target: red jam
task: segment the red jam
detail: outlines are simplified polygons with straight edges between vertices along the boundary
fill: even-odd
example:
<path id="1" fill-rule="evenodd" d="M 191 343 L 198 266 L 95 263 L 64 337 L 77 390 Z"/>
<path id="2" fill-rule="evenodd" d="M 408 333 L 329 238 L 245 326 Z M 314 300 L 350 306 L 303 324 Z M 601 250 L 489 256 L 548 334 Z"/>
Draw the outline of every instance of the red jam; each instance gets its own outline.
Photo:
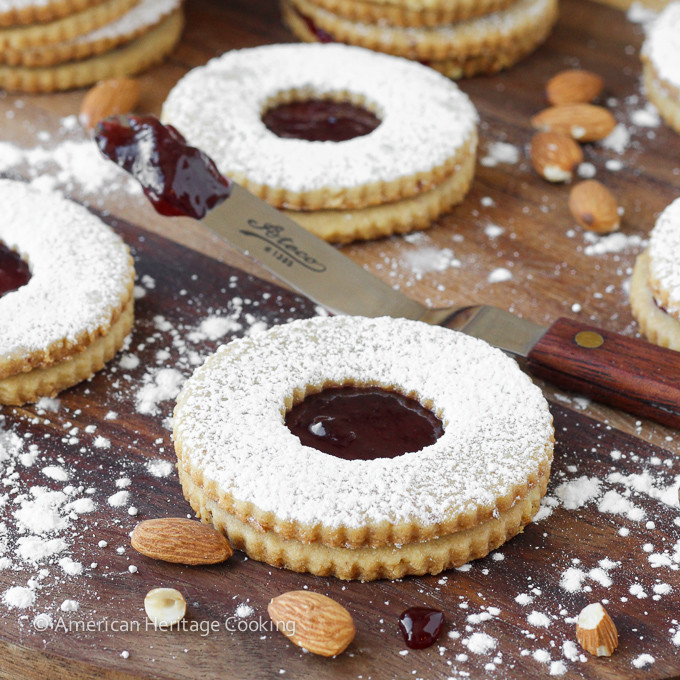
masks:
<path id="1" fill-rule="evenodd" d="M 0 298 L 6 294 L 14 291 L 27 284 L 31 277 L 31 273 L 28 264 L 16 253 L 0 242 Z"/>
<path id="2" fill-rule="evenodd" d="M 185 216 L 200 219 L 230 196 L 231 182 L 222 176 L 211 159 L 199 149 L 189 146 L 183 136 L 172 126 L 163 124 L 153 115 L 142 116 L 112 117 L 100 122 L 95 129 L 95 139 L 102 153 L 135 177 L 143 187 L 145 193 L 159 213 L 168 216 Z"/>
<path id="3" fill-rule="evenodd" d="M 286 417 L 286 424 L 289 430 L 300 439 L 302 444 L 346 460 L 371 460 L 379 458 L 393 458 L 408 452 L 418 451 L 436 442 L 443 433 L 442 423 L 437 416 L 414 399 L 375 387 L 347 387 L 332 388 L 310 395 L 290 410 Z"/>
<path id="4" fill-rule="evenodd" d="M 419 607 L 413 607 L 403 612 L 400 616 L 398 622 L 401 631 L 406 644 L 409 648 L 416 649 L 424 649 L 434 644 L 439 637 L 442 631 L 444 623 L 444 615 L 441 611 L 434 609 Z"/>
<path id="5" fill-rule="evenodd" d="M 318 99 L 311 99 L 304 101 L 282 104 L 270 109 L 263 115 L 262 119 L 267 128 L 280 137 L 301 139 L 311 141 L 325 141 L 340 142 L 369 134 L 380 125 L 380 119 L 370 111 L 350 103 Z"/>
<path id="6" fill-rule="evenodd" d="M 304 22 L 310 32 L 312 32 L 320 43 L 329 43 L 336 42 L 332 35 L 316 25 L 312 19 L 306 15 L 300 12 L 297 8 L 293 8 L 295 12 Z"/>

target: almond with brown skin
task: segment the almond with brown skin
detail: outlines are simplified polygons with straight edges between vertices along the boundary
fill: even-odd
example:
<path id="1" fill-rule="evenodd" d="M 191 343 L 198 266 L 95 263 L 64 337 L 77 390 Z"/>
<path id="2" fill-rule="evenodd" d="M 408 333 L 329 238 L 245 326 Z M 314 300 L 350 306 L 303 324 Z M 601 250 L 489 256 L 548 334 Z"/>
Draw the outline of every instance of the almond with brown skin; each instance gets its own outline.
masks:
<path id="1" fill-rule="evenodd" d="M 602 184 L 596 180 L 587 180 L 577 184 L 572 188 L 569 198 L 569 208 L 576 221 L 584 228 L 599 233 L 609 233 L 619 229 L 620 223 L 619 206 L 613 194 Z"/>
<path id="2" fill-rule="evenodd" d="M 579 644 L 588 652 L 596 656 L 611 656 L 618 645 L 618 636 L 616 626 L 602 604 L 594 603 L 587 606 L 580 612 L 577 622 L 576 633 Z"/>
<path id="3" fill-rule="evenodd" d="M 162 518 L 143 521 L 135 527 L 131 537 L 132 547 L 142 554 L 152 558 L 169 562 L 191 565 L 213 564 L 226 560 L 234 553 L 226 538 L 211 525 L 184 518 Z"/>
<path id="4" fill-rule="evenodd" d="M 551 182 L 566 182 L 572 179 L 574 169 L 583 161 L 583 154 L 579 145 L 569 136 L 553 132 L 537 132 L 531 140 L 530 154 L 533 167 L 542 177 Z"/>
<path id="5" fill-rule="evenodd" d="M 95 86 L 84 96 L 80 111 L 80 121 L 86 128 L 92 128 L 101 120 L 111 115 L 124 114 L 131 112 L 135 107 L 139 100 L 141 89 L 139 82 L 130 78 L 121 77 L 102 81 Z"/>
<path id="6" fill-rule="evenodd" d="M 596 99 L 602 92 L 604 84 L 603 79 L 598 75 L 589 71 L 577 69 L 573 69 L 560 72 L 551 78 L 546 85 L 546 96 L 551 105 L 558 105 L 574 103 L 589 103 Z"/>
<path id="7" fill-rule="evenodd" d="M 588 104 L 579 103 L 555 106 L 545 109 L 534 116 L 531 120 L 531 124 L 535 129 L 565 134 L 580 142 L 587 142 L 599 140 L 608 136 L 616 126 L 616 121 L 612 114 L 605 108 Z"/>
<path id="8" fill-rule="evenodd" d="M 334 656 L 344 651 L 354 638 L 355 628 L 352 618 L 348 611 L 338 603 L 330 598 L 318 593 L 307 591 L 291 591 L 272 599 L 268 606 L 268 612 L 276 627 L 296 645 L 316 654 L 328 657 Z"/>

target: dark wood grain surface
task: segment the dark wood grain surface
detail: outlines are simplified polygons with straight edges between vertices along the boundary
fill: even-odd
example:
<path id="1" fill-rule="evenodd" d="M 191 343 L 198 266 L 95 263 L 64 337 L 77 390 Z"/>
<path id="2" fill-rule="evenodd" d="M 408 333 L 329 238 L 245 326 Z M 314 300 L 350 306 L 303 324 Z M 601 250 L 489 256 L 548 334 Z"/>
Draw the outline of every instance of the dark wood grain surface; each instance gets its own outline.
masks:
<path id="1" fill-rule="evenodd" d="M 548 674 L 550 666 L 535 659 L 532 653 L 544 649 L 554 661 L 563 660 L 562 643 L 575 639 L 572 619 L 585 604 L 604 598 L 619 629 L 621 646 L 613 658 L 566 662 L 567 678 L 670 677 L 678 670 L 677 650 L 668 632 L 677 624 L 678 594 L 652 600 L 652 586 L 658 582 L 677 583 L 677 570 L 652 570 L 642 544 L 653 542 L 655 551 L 670 551 L 678 537 L 677 510 L 643 492 L 628 495 L 655 526 L 598 511 L 596 502 L 571 510 L 558 503 L 550 516 L 531 526 L 492 556 L 438 576 L 362 584 L 291 573 L 249 560 L 239 553 L 222 566 L 191 568 L 159 562 L 137 555 L 129 546 L 129 533 L 140 519 L 190 514 L 175 473 L 156 479 L 145 466 L 151 460 L 174 458 L 168 431 L 162 424 L 171 413 L 173 400 L 162 401 L 158 414 L 139 413 L 139 394 L 151 366 L 172 366 L 188 375 L 191 351 L 205 356 L 219 343 L 201 338 L 178 343 L 176 338 L 191 338 L 203 319 L 233 311 L 233 297 L 242 298 L 244 313 L 269 324 L 315 314 L 311 303 L 218 262 L 122 223 L 119 228 L 135 254 L 138 274 L 148 287 L 137 305 L 137 321 L 128 353 L 141 359 L 138 367 L 120 359 L 90 382 L 64 393 L 56 413 L 34 408 L 4 409 L 2 426 L 38 442 L 50 438 L 34 465 L 21 469 L 20 494 L 35 485 L 61 489 L 63 484 L 50 482 L 41 471 L 50 464 L 67 468 L 72 486 L 94 489 L 95 512 L 82 516 L 66 534 L 71 557 L 86 566 L 83 576 L 65 577 L 53 560 L 46 561 L 50 574 L 38 589 L 34 608 L 0 612 L 0 648 L 7 650 L 0 677 L 64 677 L 253 678 L 293 677 L 298 678 L 444 678 L 465 673 L 482 678 L 491 662 L 498 677 L 518 678 Z M 558 486 L 583 476 L 602 480 L 601 498 L 608 490 L 628 493 L 621 482 L 607 480 L 610 474 L 653 474 L 658 488 L 669 487 L 680 473 L 680 462 L 674 455 L 554 405 L 557 443 L 549 496 L 555 498 Z M 267 629 L 266 603 L 277 594 L 303 587 L 322 592 L 345 604 L 355 619 L 358 637 L 343 656 L 330 660 L 303 653 L 280 634 Z M 405 646 L 397 630 L 397 616 L 410 605 L 443 608 L 447 622 L 440 646 L 404 654 Z M 188 601 L 187 625 L 197 630 L 155 631 L 147 626 L 142 603 L 148 589 L 160 586 L 177 587 Z M 618 563 L 607 571 L 614 583 L 607 587 L 590 578 L 591 591 L 568 592 L 559 585 L 566 568 L 576 565 L 588 572 L 606 558 Z M 254 609 L 244 620 L 266 629 L 235 633 L 225 629 L 242 602 Z M 0 589 L 23 583 L 35 570 L 17 563 L 13 571 L 0 571 Z M 463 644 L 474 632 L 491 636 L 497 647 L 487 654 L 473 654 Z M 120 478 L 130 479 L 130 502 L 116 509 L 106 501 Z M 33 622 L 37 613 L 50 613 L 54 627 L 38 632 Z M 637 670 L 631 662 L 644 652 L 656 659 L 651 669 Z M 64 598 L 76 598 L 81 606 L 77 612 L 60 612 Z M 533 625 L 527 620 L 533 611 L 546 616 L 547 625 Z M 13 504 L 2 509 L 2 519 L 13 525 Z M 632 597 L 629 588 L 639 582 L 647 597 Z M 97 449 L 94 437 L 107 437 L 112 448 Z M 171 355 L 159 365 L 156 353 L 167 349 Z M 514 600 L 521 593 L 533 599 L 529 605 Z M 625 539 L 618 534 L 622 526 L 631 532 Z M 137 516 L 127 514 L 129 505 L 138 508 Z M 88 435 L 86 427 L 95 424 L 96 432 Z M 105 419 L 111 409 L 117 417 Z"/>

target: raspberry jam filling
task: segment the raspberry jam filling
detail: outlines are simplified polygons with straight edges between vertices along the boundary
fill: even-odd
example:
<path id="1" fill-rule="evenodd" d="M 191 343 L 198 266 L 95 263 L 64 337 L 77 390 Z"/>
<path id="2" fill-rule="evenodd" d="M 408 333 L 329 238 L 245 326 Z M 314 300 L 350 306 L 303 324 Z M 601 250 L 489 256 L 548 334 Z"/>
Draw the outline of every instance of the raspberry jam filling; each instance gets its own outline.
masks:
<path id="1" fill-rule="evenodd" d="M 294 102 L 277 105 L 264 113 L 262 120 L 266 127 L 279 137 L 301 139 L 309 141 L 324 141 L 341 142 L 369 134 L 380 125 L 380 119 L 373 113 L 364 108 L 351 103 L 320 99 L 311 99 L 304 101 Z"/>
<path id="2" fill-rule="evenodd" d="M 142 186 L 146 195 L 160 214 L 168 216 L 184 216 L 200 219 L 230 196 L 231 182 L 222 176 L 211 159 L 199 149 L 189 146 L 183 136 L 172 126 L 162 124 L 154 115 L 121 117 L 112 117 L 100 122 L 95 129 L 95 139 L 102 153 L 136 178 Z"/>
<path id="3" fill-rule="evenodd" d="M 286 424 L 289 430 L 300 439 L 302 444 L 346 460 L 371 460 L 379 458 L 393 458 L 409 452 L 413 452 L 435 443 L 443 433 L 443 425 L 437 416 L 414 399 L 376 387 L 346 387 L 330 388 L 308 396 L 286 414 Z"/>
<path id="4" fill-rule="evenodd" d="M 413 607 L 403 612 L 400 616 L 398 621 L 402 635 L 407 646 L 413 649 L 424 649 L 434 644 L 440 635 L 444 624 L 444 615 L 442 611 L 434 609 L 419 607 Z"/>
<path id="5" fill-rule="evenodd" d="M 319 42 L 324 43 L 330 43 L 335 42 L 335 38 L 329 33 L 316 25 L 314 21 L 308 16 L 302 13 L 298 8 L 294 7 L 293 10 L 306 25 L 309 31 L 312 32 Z"/>
<path id="6" fill-rule="evenodd" d="M 0 298 L 6 294 L 15 291 L 28 283 L 31 278 L 31 273 L 28 265 L 17 253 L 10 249 L 0 241 Z"/>

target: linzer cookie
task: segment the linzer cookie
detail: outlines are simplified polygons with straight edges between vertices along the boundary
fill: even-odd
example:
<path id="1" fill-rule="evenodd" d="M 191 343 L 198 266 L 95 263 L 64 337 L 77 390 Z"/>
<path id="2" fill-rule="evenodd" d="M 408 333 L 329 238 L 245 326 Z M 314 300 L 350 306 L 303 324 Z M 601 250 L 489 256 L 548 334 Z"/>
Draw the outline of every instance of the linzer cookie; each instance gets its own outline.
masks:
<path id="1" fill-rule="evenodd" d="M 24 183 L 0 179 L 0 197 L 3 207 L 0 217 L 0 404 L 19 404 L 35 401 L 43 396 L 51 396 L 93 375 L 120 349 L 133 324 L 133 298 L 134 268 L 127 246 L 102 221 L 83 207 L 56 194 L 40 191 Z"/>
<path id="2" fill-rule="evenodd" d="M 293 211 L 292 216 L 329 241 L 350 241 L 428 226 L 433 219 L 463 198 L 472 180 L 477 139 L 477 113 L 467 97 L 451 82 L 421 65 L 343 45 L 275 45 L 230 52 L 185 76 L 171 92 L 163 107 L 163 119 L 181 131 L 191 144 L 209 151 L 221 172 L 279 208 Z"/>
<path id="3" fill-rule="evenodd" d="M 79 12 L 102 3 L 107 0 L 0 0 L 0 27 L 23 25 L 48 22 Z"/>
<path id="4" fill-rule="evenodd" d="M 0 61 L 12 66 L 43 67 L 83 59 L 112 50 L 145 34 L 173 12 L 178 10 L 181 5 L 181 0 L 141 0 L 137 5 L 117 19 L 93 31 L 78 36 L 72 40 L 56 43 L 35 48 L 17 50 L 8 48 L 0 52 Z"/>
<path id="5" fill-rule="evenodd" d="M 35 67 L 0 65 L 0 87 L 9 90 L 29 92 L 50 92 L 88 86 L 100 80 L 135 74 L 161 61 L 173 50 L 181 35 L 184 21 L 181 9 L 177 9 L 144 34 L 113 50 L 85 59 L 42 67 Z"/>
<path id="6" fill-rule="evenodd" d="M 403 27 L 352 21 L 327 10 L 312 0 L 281 0 L 284 20 L 299 38 L 307 42 L 342 42 L 420 61 L 452 77 L 494 72 L 512 65 L 538 47 L 548 36 L 557 17 L 557 0 L 518 0 L 509 6 L 493 13 L 445 25 L 430 27 Z"/>
<path id="7" fill-rule="evenodd" d="M 643 76 L 647 97 L 657 108 L 667 124 L 680 133 L 680 2 L 675 2 L 667 7 L 652 24 L 641 52 L 643 64 Z"/>
<path id="8" fill-rule="evenodd" d="M 327 317 L 294 322 L 223 346 L 189 379 L 179 396 L 174 414 L 174 438 L 182 487 L 196 514 L 225 533 L 234 547 L 274 566 L 349 579 L 399 578 L 408 574 L 436 573 L 487 554 L 521 531 L 537 511 L 548 481 L 553 451 L 553 422 L 545 399 L 512 359 L 482 341 L 444 328 L 393 318 Z"/>
<path id="9" fill-rule="evenodd" d="M 41 23 L 0 29 L 0 50 L 8 49 L 19 50 L 71 40 L 82 34 L 92 31 L 116 19 L 132 8 L 140 0 L 106 0 L 82 11 L 45 24 Z"/>
<path id="10" fill-rule="evenodd" d="M 314 0 L 314 4 L 347 19 L 363 23 L 380 23 L 408 27 L 433 26 L 448 24 L 466 19 L 491 13 L 509 6 L 514 0 L 345 0 Z"/>
<path id="11" fill-rule="evenodd" d="M 659 217 L 651 233 L 649 249 L 637 258 L 631 283 L 630 299 L 632 310 L 645 336 L 656 344 L 676 350 L 680 350 L 680 198 L 669 205 Z"/>

